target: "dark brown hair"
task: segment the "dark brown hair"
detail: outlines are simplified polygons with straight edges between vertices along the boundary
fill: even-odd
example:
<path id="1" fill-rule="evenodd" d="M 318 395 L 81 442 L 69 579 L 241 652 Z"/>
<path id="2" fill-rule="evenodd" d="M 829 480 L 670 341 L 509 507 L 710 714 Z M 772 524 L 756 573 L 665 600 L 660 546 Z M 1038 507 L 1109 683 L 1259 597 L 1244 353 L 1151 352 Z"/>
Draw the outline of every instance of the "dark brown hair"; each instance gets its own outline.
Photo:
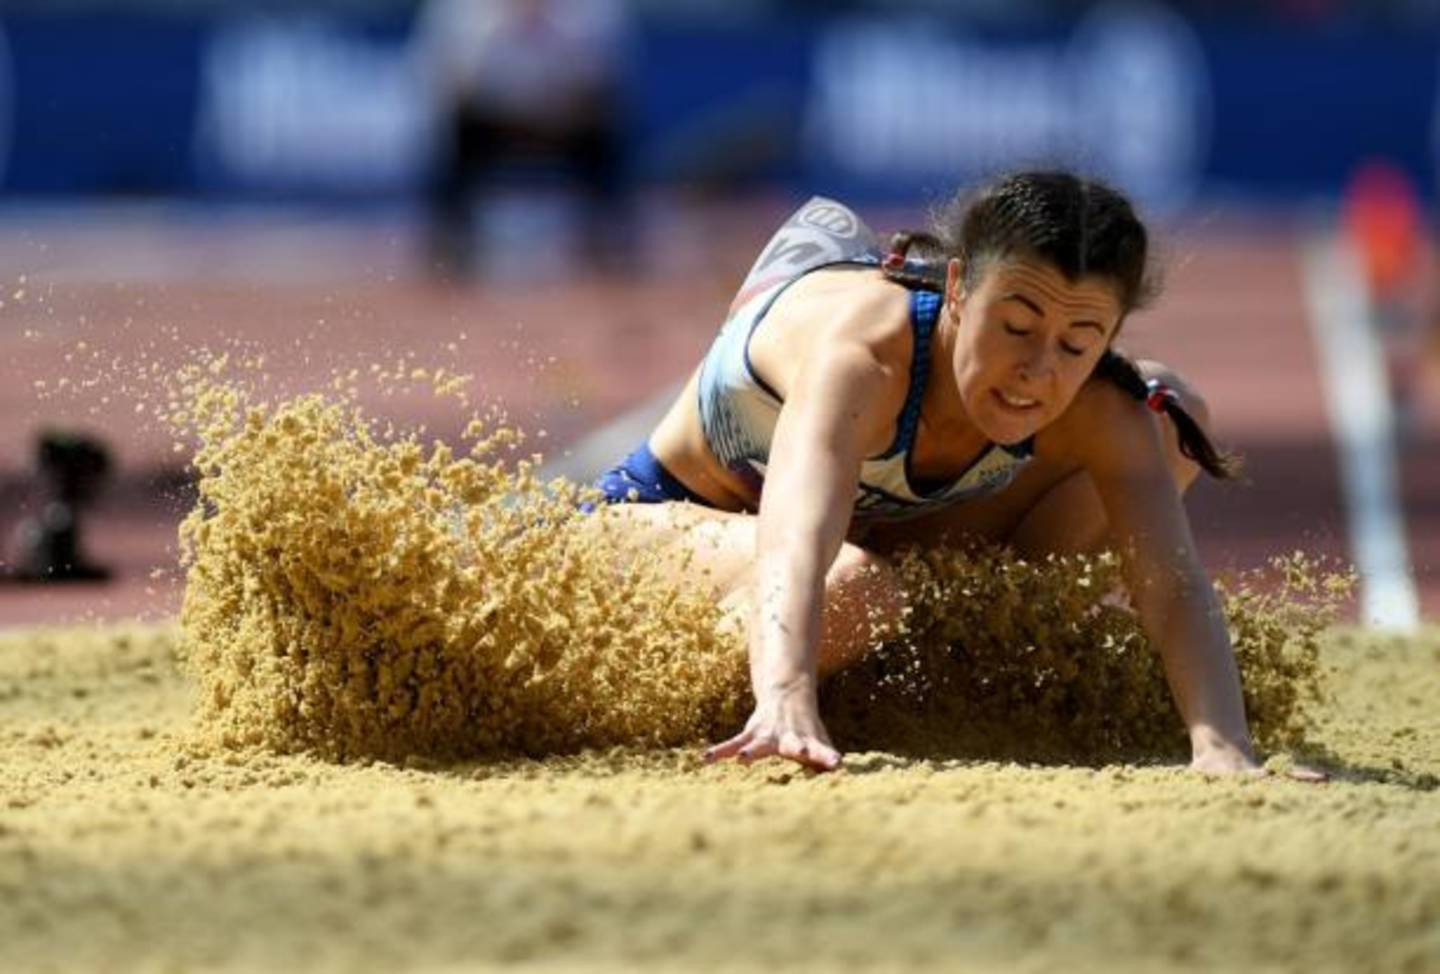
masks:
<path id="1" fill-rule="evenodd" d="M 903 231 L 892 236 L 890 254 L 882 266 L 887 277 L 910 286 L 943 287 L 946 261 L 959 258 L 967 290 L 976 287 L 991 263 L 1015 256 L 1049 262 L 1071 283 L 1089 275 L 1113 282 L 1121 308 L 1121 318 L 1151 302 L 1159 294 L 1159 281 L 1150 265 L 1148 233 L 1126 197 L 1105 183 L 1058 171 L 1034 171 L 1009 174 L 975 193 L 958 193 L 934 215 L 932 231 Z M 1237 459 L 1216 449 L 1198 422 L 1185 410 L 1178 398 L 1150 387 L 1133 361 L 1112 346 L 1104 351 L 1094 371 L 1132 396 L 1164 411 L 1176 425 L 1182 452 L 1218 479 L 1233 479 L 1239 471 Z"/>

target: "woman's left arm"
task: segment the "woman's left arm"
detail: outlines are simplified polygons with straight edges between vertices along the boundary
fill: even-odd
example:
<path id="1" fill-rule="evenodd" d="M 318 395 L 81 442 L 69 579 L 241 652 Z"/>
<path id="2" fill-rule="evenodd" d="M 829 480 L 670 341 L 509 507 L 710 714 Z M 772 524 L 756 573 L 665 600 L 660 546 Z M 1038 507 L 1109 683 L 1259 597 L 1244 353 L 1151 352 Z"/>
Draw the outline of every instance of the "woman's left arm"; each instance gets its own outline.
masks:
<path id="1" fill-rule="evenodd" d="M 1188 520 L 1167 457 L 1159 417 L 1109 385 L 1088 390 L 1086 416 L 1075 443 L 1102 501 L 1113 543 L 1122 560 L 1126 582 L 1148 638 L 1159 650 L 1170 689 L 1191 738 L 1193 769 L 1211 772 L 1258 771 L 1246 718 L 1240 678 L 1225 619 L 1213 587 L 1198 558 Z"/>

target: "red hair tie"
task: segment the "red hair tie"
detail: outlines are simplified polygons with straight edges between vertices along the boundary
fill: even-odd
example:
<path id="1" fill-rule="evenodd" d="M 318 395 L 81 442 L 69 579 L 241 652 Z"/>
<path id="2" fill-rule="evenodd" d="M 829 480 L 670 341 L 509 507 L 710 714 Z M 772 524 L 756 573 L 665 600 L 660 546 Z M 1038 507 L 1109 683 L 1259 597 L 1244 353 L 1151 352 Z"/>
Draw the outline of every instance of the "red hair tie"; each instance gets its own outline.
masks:
<path id="1" fill-rule="evenodd" d="M 897 250 L 889 252 L 882 260 L 881 265 L 883 269 L 891 271 L 897 271 L 903 269 L 906 259 L 905 254 Z"/>
<path id="2" fill-rule="evenodd" d="M 1167 411 L 1167 407 L 1171 403 L 1179 404 L 1179 397 L 1175 391 L 1157 379 L 1151 379 L 1146 381 L 1146 387 L 1148 391 L 1145 401 L 1147 406 L 1153 411 L 1163 414 Z"/>

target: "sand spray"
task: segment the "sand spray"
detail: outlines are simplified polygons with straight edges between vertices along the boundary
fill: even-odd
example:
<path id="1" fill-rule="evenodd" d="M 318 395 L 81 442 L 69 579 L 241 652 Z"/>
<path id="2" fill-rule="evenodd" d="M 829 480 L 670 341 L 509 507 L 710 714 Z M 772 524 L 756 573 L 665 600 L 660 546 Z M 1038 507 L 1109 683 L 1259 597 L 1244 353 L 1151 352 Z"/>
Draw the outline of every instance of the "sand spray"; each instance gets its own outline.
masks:
<path id="1" fill-rule="evenodd" d="M 199 500 L 180 530 L 185 582 L 181 650 L 198 690 L 196 742 L 207 746 L 313 752 L 333 759 L 459 758 L 502 753 L 540 755 L 611 746 L 666 747 L 712 740 L 738 729 L 751 707 L 742 636 L 722 618 L 715 597 L 664 554 L 629 545 L 624 522 L 605 508 L 587 511 L 588 489 L 561 481 L 541 482 L 523 435 L 496 412 L 475 415 L 458 447 L 388 426 L 364 413 L 351 382 L 338 380 L 325 392 L 267 400 L 221 357 L 178 372 L 171 421 L 194 441 Z M 1080 760 L 1182 751 L 1185 739 L 1157 658 L 1124 600 L 1117 558 L 1110 554 L 1026 562 L 1005 551 L 915 550 L 897 559 L 911 609 L 899 634 L 891 629 L 862 663 L 826 682 L 822 710 L 837 742 L 848 748 L 1046 760 Z M 1267 748 L 1303 745 L 1306 712 L 1320 686 L 1317 640 L 1349 594 L 1350 576 L 1297 553 L 1220 587 L 1257 740 Z M 424 370 L 440 395 L 455 395 L 463 381 Z"/>

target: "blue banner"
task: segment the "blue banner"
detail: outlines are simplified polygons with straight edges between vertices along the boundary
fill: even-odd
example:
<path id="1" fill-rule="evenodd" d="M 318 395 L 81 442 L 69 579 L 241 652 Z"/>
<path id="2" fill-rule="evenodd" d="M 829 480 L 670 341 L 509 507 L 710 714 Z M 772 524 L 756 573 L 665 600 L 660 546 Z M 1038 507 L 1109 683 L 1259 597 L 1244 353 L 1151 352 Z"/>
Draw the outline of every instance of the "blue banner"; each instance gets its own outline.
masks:
<path id="1" fill-rule="evenodd" d="M 1337 189 L 1366 158 L 1383 156 L 1410 172 L 1427 191 L 1434 188 L 1440 34 L 1395 34 L 1375 28 L 1302 31 L 1192 23 L 1158 3 L 1099 5 L 1074 22 L 1016 33 L 981 32 L 953 19 L 815 19 L 703 28 L 668 22 L 639 24 L 626 70 L 625 167 L 632 181 L 732 186 L 755 183 L 862 198 L 915 199 L 1012 165 L 1061 164 L 1110 176 L 1151 204 L 1164 206 L 1219 193 L 1289 200 Z M 274 15 L 191 17 L 27 15 L 0 17 L 0 190 L 11 195 L 116 193 L 269 196 L 365 200 L 401 198 L 416 193 L 431 152 L 434 112 L 409 45 L 408 21 Z"/>

